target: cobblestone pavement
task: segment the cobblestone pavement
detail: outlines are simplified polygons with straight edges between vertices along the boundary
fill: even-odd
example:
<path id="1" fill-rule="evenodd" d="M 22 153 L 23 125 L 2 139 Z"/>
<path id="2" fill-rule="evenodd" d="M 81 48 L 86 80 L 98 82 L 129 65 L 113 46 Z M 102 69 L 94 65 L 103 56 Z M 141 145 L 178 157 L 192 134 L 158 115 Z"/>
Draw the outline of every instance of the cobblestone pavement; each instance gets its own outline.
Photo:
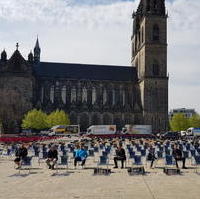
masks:
<path id="1" fill-rule="evenodd" d="M 0 199 L 42 199 L 46 198 L 51 199 L 135 199 L 200 199 L 200 175 L 196 174 L 194 169 L 183 170 L 182 175 L 176 176 L 166 176 L 161 168 L 151 169 L 147 169 L 147 174 L 144 176 L 129 176 L 126 169 L 112 169 L 111 175 L 107 176 L 94 176 L 92 168 L 96 166 L 94 158 L 89 158 L 85 169 L 80 168 L 74 169 L 72 163 L 69 167 L 68 173 L 64 170 L 59 170 L 57 174 L 55 170 L 49 170 L 43 162 L 40 166 L 35 158 L 30 174 L 26 171 L 21 171 L 19 176 L 17 169 L 14 169 L 14 164 L 11 159 L 0 159 Z M 108 167 L 113 168 L 112 164 Z"/>

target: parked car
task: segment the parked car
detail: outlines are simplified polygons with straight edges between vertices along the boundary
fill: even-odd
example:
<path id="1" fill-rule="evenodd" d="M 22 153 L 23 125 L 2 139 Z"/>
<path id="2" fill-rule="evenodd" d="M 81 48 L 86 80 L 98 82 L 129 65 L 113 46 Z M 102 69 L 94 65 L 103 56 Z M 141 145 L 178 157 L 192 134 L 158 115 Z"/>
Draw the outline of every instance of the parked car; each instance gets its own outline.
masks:
<path id="1" fill-rule="evenodd" d="M 162 138 L 169 139 L 179 139 L 180 137 L 180 136 L 179 132 L 167 132 L 163 134 L 162 137 Z"/>

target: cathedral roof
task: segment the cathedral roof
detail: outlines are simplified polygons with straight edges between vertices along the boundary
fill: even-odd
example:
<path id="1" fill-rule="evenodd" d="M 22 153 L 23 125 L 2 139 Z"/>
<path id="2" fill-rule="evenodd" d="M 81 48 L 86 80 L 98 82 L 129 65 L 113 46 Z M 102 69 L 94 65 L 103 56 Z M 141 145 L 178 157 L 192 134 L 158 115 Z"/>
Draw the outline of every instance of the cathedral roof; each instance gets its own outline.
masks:
<path id="1" fill-rule="evenodd" d="M 40 62 L 35 68 L 36 75 L 42 78 L 42 77 L 49 78 L 57 78 L 78 79 L 92 80 L 96 80 L 123 81 L 136 81 L 137 79 L 137 73 L 135 68 L 133 67 L 118 66 L 98 65 L 77 64 L 71 63 L 58 63 L 44 62 Z"/>

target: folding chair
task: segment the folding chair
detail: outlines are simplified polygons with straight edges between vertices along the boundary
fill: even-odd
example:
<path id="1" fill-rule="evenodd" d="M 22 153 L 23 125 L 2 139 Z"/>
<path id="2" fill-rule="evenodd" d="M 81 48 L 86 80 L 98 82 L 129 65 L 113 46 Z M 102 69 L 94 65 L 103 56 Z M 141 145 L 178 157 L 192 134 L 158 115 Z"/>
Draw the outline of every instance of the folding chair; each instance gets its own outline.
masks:
<path id="1" fill-rule="evenodd" d="M 196 166 L 195 169 L 196 173 L 198 173 L 198 167 L 200 164 L 200 155 L 196 156 L 193 157 L 194 161 L 194 165 Z"/>
<path id="2" fill-rule="evenodd" d="M 39 166 L 41 162 L 41 160 L 44 160 L 48 158 L 48 152 L 46 151 L 41 151 L 43 152 L 39 152 L 38 160 Z"/>
<path id="3" fill-rule="evenodd" d="M 59 168 L 60 170 L 59 166 L 65 166 L 66 168 L 66 174 L 68 171 L 69 157 L 67 156 L 60 156 L 58 159 L 58 161 L 56 165 L 56 173 L 58 173 Z"/>
<path id="4" fill-rule="evenodd" d="M 21 162 L 21 168 L 19 168 L 19 173 L 20 175 L 20 171 L 27 170 L 29 171 L 29 175 L 30 174 L 30 170 L 32 167 L 32 156 L 28 156 L 23 160 Z"/>
<path id="5" fill-rule="evenodd" d="M 107 168 L 108 170 L 108 164 L 109 160 L 107 156 L 101 156 L 100 155 L 99 160 L 97 164 L 98 169 L 100 165 L 101 166 L 105 165 Z"/>
<path id="6" fill-rule="evenodd" d="M 174 168 L 175 164 L 176 166 L 175 161 L 172 155 L 166 155 L 165 158 L 165 166 L 163 172 L 167 174 L 168 175 L 173 175 L 180 174 L 180 169 L 178 168 Z"/>
<path id="7" fill-rule="evenodd" d="M 107 156 L 101 156 L 100 155 L 99 160 L 97 164 L 97 168 L 94 169 L 94 174 L 97 175 L 97 174 L 102 175 L 109 175 L 111 173 L 111 169 L 108 169 L 108 162 L 109 160 Z M 102 166 L 105 165 L 106 167 L 106 169 L 100 168 L 100 166 Z"/>

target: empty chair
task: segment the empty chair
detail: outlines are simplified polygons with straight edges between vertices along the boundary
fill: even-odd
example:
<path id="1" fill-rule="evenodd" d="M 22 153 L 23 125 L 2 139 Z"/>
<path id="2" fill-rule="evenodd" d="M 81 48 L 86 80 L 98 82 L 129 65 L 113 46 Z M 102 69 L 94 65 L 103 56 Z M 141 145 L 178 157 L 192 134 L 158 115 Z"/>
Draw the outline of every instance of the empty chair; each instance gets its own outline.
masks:
<path id="1" fill-rule="evenodd" d="M 41 151 L 40 153 L 39 151 L 38 162 L 40 166 L 41 160 L 43 160 L 47 159 L 48 155 L 48 152 L 46 151 Z"/>
<path id="2" fill-rule="evenodd" d="M 135 152 L 133 151 L 129 153 L 129 157 L 130 159 L 135 157 Z"/>
<path id="3" fill-rule="evenodd" d="M 94 156 L 94 150 L 93 149 L 89 149 L 88 151 L 88 155 L 92 157 Z"/>
<path id="4" fill-rule="evenodd" d="M 94 152 L 99 152 L 99 149 L 96 145 L 94 148 Z"/>
<path id="5" fill-rule="evenodd" d="M 21 170 L 29 169 L 28 170 L 30 175 L 30 170 L 32 166 L 32 156 L 27 156 L 26 158 L 22 159 L 21 163 L 21 167 L 19 169 L 19 174 Z"/>
<path id="6" fill-rule="evenodd" d="M 196 150 L 195 149 L 191 149 L 193 150 L 190 150 L 191 156 L 193 156 L 193 158 L 196 154 Z"/>
<path id="7" fill-rule="evenodd" d="M 166 155 L 165 158 L 165 165 L 168 166 L 172 166 L 176 165 L 174 159 L 172 155 Z"/>
<path id="8" fill-rule="evenodd" d="M 141 156 L 146 156 L 146 149 L 143 149 L 139 152 L 141 152 Z"/>
<path id="9" fill-rule="evenodd" d="M 108 162 L 109 160 L 107 156 L 101 156 L 100 155 L 99 160 L 97 164 L 98 167 L 101 166 L 105 165 L 107 168 L 108 170 Z"/>
<path id="10" fill-rule="evenodd" d="M 198 172 L 198 168 L 200 164 L 200 156 L 199 155 L 197 156 L 192 157 L 194 158 L 194 164 L 196 167 L 195 172 L 196 170 L 196 174 Z"/>
<path id="11" fill-rule="evenodd" d="M 108 154 L 108 152 L 104 151 L 102 151 L 102 156 L 107 156 Z"/>
<path id="12" fill-rule="evenodd" d="M 189 158 L 189 152 L 187 151 L 183 151 L 183 157 L 185 158 Z"/>
<path id="13" fill-rule="evenodd" d="M 160 150 L 156 152 L 157 158 L 159 159 L 163 158 L 163 151 L 160 151 Z"/>
<path id="14" fill-rule="evenodd" d="M 136 165 L 142 165 L 142 160 L 141 156 L 136 155 L 134 156 L 134 160 L 133 164 Z"/>
<path id="15" fill-rule="evenodd" d="M 56 166 L 56 170 L 58 173 L 59 167 L 60 166 L 64 166 L 65 170 L 66 168 L 66 173 L 68 169 L 69 157 L 67 156 L 60 156 L 58 159 Z"/>

